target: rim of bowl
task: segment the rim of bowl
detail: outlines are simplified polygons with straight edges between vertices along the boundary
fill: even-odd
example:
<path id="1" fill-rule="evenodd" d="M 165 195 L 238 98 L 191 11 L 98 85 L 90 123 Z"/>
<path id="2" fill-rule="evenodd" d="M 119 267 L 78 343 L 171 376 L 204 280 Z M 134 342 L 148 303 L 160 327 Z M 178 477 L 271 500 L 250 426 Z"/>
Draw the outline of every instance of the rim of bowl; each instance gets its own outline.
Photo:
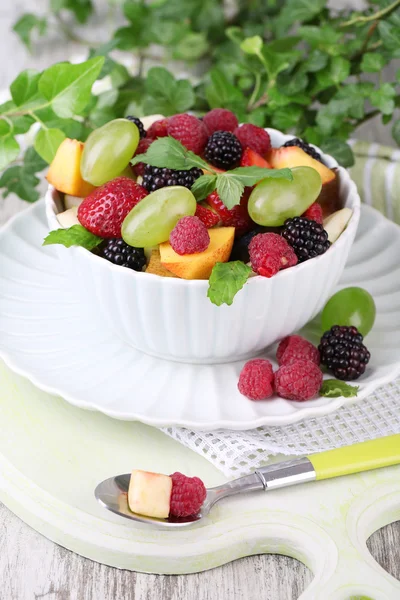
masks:
<path id="1" fill-rule="evenodd" d="M 347 170 L 340 166 L 333 157 L 325 153 L 317 146 L 309 144 L 320 153 L 325 164 L 330 168 L 336 168 L 341 181 L 345 181 L 349 185 L 349 189 L 344 207 L 351 208 L 353 212 L 346 228 L 340 236 L 325 253 L 310 260 L 298 264 L 293 267 L 279 271 L 273 278 L 266 278 L 259 275 L 255 275 L 249 278 L 246 285 L 266 284 L 272 282 L 278 278 L 289 277 L 293 270 L 309 270 L 321 264 L 329 253 L 338 252 L 357 227 L 359 222 L 361 202 L 355 182 L 351 178 Z M 111 270 L 120 276 L 139 279 L 144 276 L 148 279 L 163 281 L 163 285 L 188 285 L 202 287 L 208 287 L 208 280 L 188 280 L 180 278 L 165 277 L 150 273 L 133 271 L 105 260 L 82 247 L 74 246 L 68 249 L 81 258 L 94 261 L 101 261 L 104 268 Z M 46 214 L 49 223 L 54 223 L 55 228 L 59 228 L 53 195 L 57 190 L 50 184 L 45 194 Z M 271 128 L 264 128 L 270 134 L 272 142 L 276 141 L 278 146 L 273 143 L 271 147 L 279 147 L 286 141 L 293 139 L 293 135 L 284 134 L 278 130 Z"/>

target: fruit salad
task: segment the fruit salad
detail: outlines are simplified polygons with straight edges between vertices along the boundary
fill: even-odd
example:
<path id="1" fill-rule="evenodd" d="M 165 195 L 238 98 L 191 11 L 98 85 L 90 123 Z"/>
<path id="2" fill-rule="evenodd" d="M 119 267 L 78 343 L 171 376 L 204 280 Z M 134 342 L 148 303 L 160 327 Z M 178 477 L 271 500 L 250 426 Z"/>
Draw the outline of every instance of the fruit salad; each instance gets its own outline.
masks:
<path id="1" fill-rule="evenodd" d="M 351 210 L 342 206 L 339 195 L 337 171 L 325 165 L 319 153 L 303 140 L 292 139 L 279 148 L 272 148 L 268 131 L 251 124 L 239 124 L 237 117 L 229 110 L 216 108 L 200 118 L 190 114 L 179 114 L 166 118 L 160 115 L 140 119 L 132 116 L 114 120 L 93 131 L 84 143 L 66 138 L 59 147 L 46 178 L 60 192 L 65 210 L 58 215 L 59 230 L 51 231 L 44 244 L 79 245 L 119 267 L 162 277 L 210 280 L 209 299 L 219 305 L 220 287 L 234 280 L 235 284 L 224 295 L 224 303 L 231 304 L 236 293 L 251 275 L 269 278 L 286 269 L 324 254 L 343 232 L 352 214 Z"/>

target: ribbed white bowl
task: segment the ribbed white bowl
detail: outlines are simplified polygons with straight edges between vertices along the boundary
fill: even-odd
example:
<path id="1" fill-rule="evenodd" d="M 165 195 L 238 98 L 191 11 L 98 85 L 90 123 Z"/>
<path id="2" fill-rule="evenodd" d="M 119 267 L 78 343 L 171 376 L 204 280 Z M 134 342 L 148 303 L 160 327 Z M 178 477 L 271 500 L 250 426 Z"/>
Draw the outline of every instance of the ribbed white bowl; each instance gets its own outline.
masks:
<path id="1" fill-rule="evenodd" d="M 81 301 L 99 311 L 118 336 L 135 348 L 156 357 L 191 363 L 212 363 L 236 361 L 255 355 L 279 339 L 300 329 L 320 311 L 330 296 L 341 275 L 357 230 L 360 213 L 360 199 L 355 185 L 346 170 L 339 167 L 339 192 L 345 206 L 354 210 L 348 226 L 337 242 L 323 255 L 279 273 L 270 279 L 257 276 L 250 279 L 235 298 L 232 306 L 214 306 L 207 297 L 208 281 L 189 281 L 136 272 L 112 264 L 81 248 L 59 248 L 58 255 L 68 264 L 71 281 L 81 292 Z M 56 215 L 61 208 L 58 193 L 51 186 L 46 195 L 46 214 L 51 230 L 59 227 Z M 274 147 L 280 146 L 290 137 L 268 128 Z M 325 163 L 332 168 L 338 164 L 331 156 L 323 155 Z"/>

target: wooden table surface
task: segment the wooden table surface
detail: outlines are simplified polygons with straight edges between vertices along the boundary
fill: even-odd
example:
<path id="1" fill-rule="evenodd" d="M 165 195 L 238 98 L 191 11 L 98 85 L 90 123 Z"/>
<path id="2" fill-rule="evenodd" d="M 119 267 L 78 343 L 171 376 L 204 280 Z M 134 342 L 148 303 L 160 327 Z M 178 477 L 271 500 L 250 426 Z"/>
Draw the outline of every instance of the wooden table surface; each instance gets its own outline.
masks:
<path id="1" fill-rule="evenodd" d="M 312 579 L 312 573 L 301 563 L 291 558 L 272 555 L 264 555 L 245 558 L 208 572 L 187 576 L 155 576 L 116 570 L 80 557 L 42 537 L 0 504 L 0 600 L 150 600 L 154 599 L 171 600 L 296 600 Z M 29 55 L 11 31 L 12 24 L 20 14 L 27 11 L 46 13 L 48 0 L 3 0 L 0 4 L 0 46 L 2 61 L 0 76 L 0 90 L 8 86 L 18 72 L 24 68 L 31 67 L 41 69 L 53 62 L 66 59 L 72 55 L 82 52 L 82 47 L 72 42 L 60 39 L 55 35 L 41 44 L 34 55 Z M 376 532 L 369 540 L 368 546 L 373 556 L 390 573 L 400 580 L 400 521 Z M 378 121 L 364 127 L 357 136 L 368 140 L 391 144 L 390 131 L 382 129 Z M 8 199 L 5 204 L 0 198 L 0 222 L 17 207 L 15 199 Z M 98 29 L 102 30 L 102 20 L 100 15 Z"/>

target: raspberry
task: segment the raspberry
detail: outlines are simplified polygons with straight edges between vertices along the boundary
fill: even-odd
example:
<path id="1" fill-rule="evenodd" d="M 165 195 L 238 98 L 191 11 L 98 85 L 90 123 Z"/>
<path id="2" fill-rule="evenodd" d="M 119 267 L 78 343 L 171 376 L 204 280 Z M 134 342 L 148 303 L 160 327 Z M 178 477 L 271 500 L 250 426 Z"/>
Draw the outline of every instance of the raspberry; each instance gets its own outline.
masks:
<path id="1" fill-rule="evenodd" d="M 197 477 L 188 477 L 179 472 L 176 472 L 171 475 L 172 481 L 172 488 L 170 502 L 170 515 L 176 517 L 186 517 L 197 514 L 201 508 L 206 497 L 207 492 L 203 482 Z"/>
<path id="2" fill-rule="evenodd" d="M 284 338 L 279 344 L 277 351 L 277 360 L 279 365 L 287 365 L 293 362 L 301 359 L 313 362 L 318 366 L 320 363 L 320 357 L 318 349 L 310 342 L 298 335 L 292 335 Z"/>
<path id="3" fill-rule="evenodd" d="M 209 137 L 205 148 L 204 155 L 207 161 L 218 168 L 227 170 L 232 169 L 239 165 L 242 154 L 242 145 L 233 133 L 225 131 L 217 131 Z"/>
<path id="4" fill-rule="evenodd" d="M 261 400 L 269 398 L 273 393 L 274 376 L 272 364 L 267 359 L 254 359 L 247 362 L 244 366 L 239 377 L 238 388 L 240 393 L 252 400 Z"/>
<path id="5" fill-rule="evenodd" d="M 234 133 L 241 143 L 244 148 L 249 147 L 262 156 L 266 154 L 271 148 L 270 136 L 265 130 L 252 124 L 244 124 L 234 130 Z"/>
<path id="6" fill-rule="evenodd" d="M 279 235 L 275 233 L 263 233 L 255 236 L 251 241 L 249 245 L 249 251 L 250 261 L 254 272 L 265 277 L 271 277 L 277 273 L 280 269 L 284 269 L 293 266 L 297 264 L 297 258 L 293 250 L 285 240 Z"/>
<path id="7" fill-rule="evenodd" d="M 203 121 L 206 126 L 209 135 L 217 131 L 226 131 L 233 132 L 238 126 L 238 120 L 236 116 L 230 111 L 226 109 L 222 108 L 215 108 L 210 111 L 203 116 Z"/>
<path id="8" fill-rule="evenodd" d="M 289 364 L 282 365 L 275 374 L 275 389 L 279 396 L 291 400 L 302 401 L 311 399 L 317 394 L 321 387 L 323 379 L 322 373 L 318 366 L 313 362 L 309 360 L 298 360 Z"/>
<path id="9" fill-rule="evenodd" d="M 80 222 L 84 227 L 96 235 L 105 238 L 121 238 L 121 227 L 124 220 L 127 215 L 138 202 L 148 195 L 147 191 L 128 177 L 118 177 L 92 191 L 83 201 L 79 206 L 77 215 Z"/>
<path id="10" fill-rule="evenodd" d="M 250 188 L 246 188 L 243 194 L 239 205 L 234 206 L 231 210 L 227 208 L 220 198 L 217 192 L 212 192 L 206 199 L 207 203 L 216 210 L 222 222 L 223 226 L 235 227 L 236 233 L 237 236 L 242 235 L 254 227 L 254 223 L 250 217 L 247 210 L 248 200 L 251 190 Z"/>
<path id="11" fill-rule="evenodd" d="M 154 140 L 150 138 L 147 137 L 140 140 L 137 149 L 135 153 L 135 155 L 144 154 L 147 150 Z M 145 167 L 145 163 L 141 162 L 133 166 L 132 167 L 133 172 L 138 176 L 143 176 L 144 174 Z"/>
<path id="12" fill-rule="evenodd" d="M 205 207 L 199 204 L 197 204 L 195 216 L 198 217 L 207 228 L 212 228 L 220 222 L 220 218 L 217 213 L 212 210 Z"/>
<path id="13" fill-rule="evenodd" d="M 170 234 L 169 240 L 172 247 L 175 252 L 180 255 L 191 254 L 202 252 L 207 249 L 210 243 L 210 237 L 207 229 L 203 222 L 196 216 L 188 216 L 180 219 Z"/>
<path id="14" fill-rule="evenodd" d="M 180 141 L 188 150 L 190 150 L 196 154 L 200 154 L 202 153 L 207 142 L 208 137 L 206 128 L 203 122 L 194 116 L 185 113 L 183 114 L 178 114 L 168 119 L 167 130 L 168 135 L 169 135 Z"/>
<path id="15" fill-rule="evenodd" d="M 157 121 L 156 121 L 148 128 L 147 133 L 147 137 L 156 139 L 157 138 L 162 137 L 166 137 L 168 134 L 167 128 L 168 126 L 168 119 L 162 119 Z"/>
<path id="16" fill-rule="evenodd" d="M 316 221 L 318 224 L 323 225 L 323 214 L 321 205 L 316 202 L 315 202 L 303 213 L 302 217 L 306 218 L 310 220 Z"/>

